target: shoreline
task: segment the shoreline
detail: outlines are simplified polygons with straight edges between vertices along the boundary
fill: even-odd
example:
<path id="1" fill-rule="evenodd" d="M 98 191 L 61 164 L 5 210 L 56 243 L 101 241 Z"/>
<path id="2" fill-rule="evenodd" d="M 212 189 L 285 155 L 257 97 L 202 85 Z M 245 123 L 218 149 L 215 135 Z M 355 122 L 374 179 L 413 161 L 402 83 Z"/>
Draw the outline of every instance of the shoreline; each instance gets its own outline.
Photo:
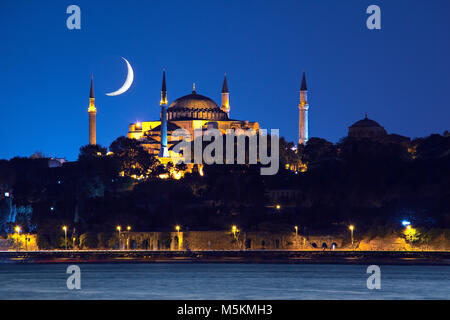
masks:
<path id="1" fill-rule="evenodd" d="M 68 250 L 50 250 L 48 251 L 0 251 L 0 264 L 6 263 L 21 264 L 35 264 L 58 263 L 66 264 L 85 263 L 251 263 L 262 264 L 266 263 L 287 264 L 374 264 L 407 265 L 433 265 L 450 266 L 450 251 L 348 251 L 344 250 L 334 251 L 321 251 L 317 250 L 301 251 L 275 250 L 221 251 L 159 251 L 137 250 Z"/>

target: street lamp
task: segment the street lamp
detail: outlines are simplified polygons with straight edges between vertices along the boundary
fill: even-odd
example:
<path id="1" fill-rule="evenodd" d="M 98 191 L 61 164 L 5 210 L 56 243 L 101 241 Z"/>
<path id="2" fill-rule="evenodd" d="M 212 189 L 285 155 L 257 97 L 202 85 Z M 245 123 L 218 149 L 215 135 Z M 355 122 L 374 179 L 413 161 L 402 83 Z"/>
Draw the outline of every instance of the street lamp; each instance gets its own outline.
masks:
<path id="1" fill-rule="evenodd" d="M 129 239 L 130 235 L 129 233 L 131 229 L 131 226 L 127 226 L 127 232 L 128 230 L 127 235 L 127 247 L 128 251 L 130 249 L 129 244 Z"/>
<path id="2" fill-rule="evenodd" d="M 181 228 L 178 224 L 177 226 L 176 224 L 175 229 L 177 232 L 177 238 L 178 250 L 181 250 L 182 244 L 182 237 L 180 236 L 180 232 Z"/>
<path id="3" fill-rule="evenodd" d="M 281 209 L 281 205 L 279 204 L 277 204 L 276 207 L 277 210 L 280 210 Z"/>
<path id="4" fill-rule="evenodd" d="M 65 248 L 67 251 L 67 226 L 63 226 L 62 229 L 64 230 L 65 236 Z"/>
<path id="5" fill-rule="evenodd" d="M 21 227 L 20 226 L 16 226 L 15 229 L 15 230 L 17 234 L 17 245 L 18 249 L 20 248 L 19 239 L 19 235 L 21 231 Z"/>
<path id="6" fill-rule="evenodd" d="M 296 235 L 297 237 L 298 235 L 298 226 L 294 226 L 295 231 Z"/>
<path id="7" fill-rule="evenodd" d="M 237 236 L 236 234 L 240 231 L 234 224 L 232 227 L 232 232 L 235 239 L 237 240 Z"/>
<path id="8" fill-rule="evenodd" d="M 354 237 L 353 230 L 354 232 L 354 227 L 355 226 L 351 225 L 350 224 L 349 229 L 351 232 L 351 242 L 353 248 L 354 242 Z"/>
<path id="9" fill-rule="evenodd" d="M 116 229 L 118 231 L 119 245 L 119 251 L 120 249 L 121 245 L 120 247 L 121 241 L 120 237 L 121 231 L 121 226 L 117 226 Z"/>

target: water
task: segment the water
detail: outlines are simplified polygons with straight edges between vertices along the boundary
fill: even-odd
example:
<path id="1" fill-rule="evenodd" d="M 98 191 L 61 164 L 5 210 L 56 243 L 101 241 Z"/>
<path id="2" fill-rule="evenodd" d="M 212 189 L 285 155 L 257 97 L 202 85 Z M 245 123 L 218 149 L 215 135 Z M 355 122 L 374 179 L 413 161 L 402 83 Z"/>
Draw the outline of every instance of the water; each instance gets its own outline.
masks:
<path id="1" fill-rule="evenodd" d="M 80 264 L 81 272 L 81 290 L 68 290 L 66 284 L 67 277 L 66 270 L 68 265 L 58 264 L 0 264 L 0 299 L 225 299 L 450 299 L 450 266 L 395 266 L 389 265 L 381 266 L 381 290 L 368 290 L 366 284 L 368 276 L 365 265 L 336 265 L 240 264 Z"/>

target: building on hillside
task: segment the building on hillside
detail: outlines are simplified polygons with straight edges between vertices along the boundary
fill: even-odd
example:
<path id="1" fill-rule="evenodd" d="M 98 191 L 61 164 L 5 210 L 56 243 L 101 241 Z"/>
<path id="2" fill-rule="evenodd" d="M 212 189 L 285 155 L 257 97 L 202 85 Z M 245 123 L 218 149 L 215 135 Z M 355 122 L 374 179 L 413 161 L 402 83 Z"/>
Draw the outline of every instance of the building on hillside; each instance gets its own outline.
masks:
<path id="1" fill-rule="evenodd" d="M 396 134 L 388 134 L 384 127 L 377 122 L 368 118 L 366 114 L 364 119 L 358 121 L 349 127 L 348 132 L 348 137 L 355 139 L 369 139 L 378 141 L 383 142 L 388 142 L 393 143 L 402 144 L 406 146 L 410 144 L 410 138 Z"/>

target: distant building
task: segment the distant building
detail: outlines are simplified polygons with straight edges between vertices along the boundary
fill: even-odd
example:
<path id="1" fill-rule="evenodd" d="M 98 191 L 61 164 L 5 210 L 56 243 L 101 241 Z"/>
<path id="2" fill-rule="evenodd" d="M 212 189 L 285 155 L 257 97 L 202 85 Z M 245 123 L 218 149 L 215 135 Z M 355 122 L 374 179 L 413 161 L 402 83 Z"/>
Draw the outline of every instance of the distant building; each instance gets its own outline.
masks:
<path id="1" fill-rule="evenodd" d="M 349 127 L 348 133 L 348 137 L 352 138 L 361 139 L 365 138 L 374 139 L 379 139 L 383 138 L 387 135 L 387 131 L 380 124 L 375 121 L 368 118 L 366 114 L 364 119 L 358 121 Z"/>
<path id="2" fill-rule="evenodd" d="M 48 167 L 51 168 L 62 167 L 65 162 L 67 162 L 68 161 L 64 158 L 51 158 L 49 159 L 48 160 Z"/>
<path id="3" fill-rule="evenodd" d="M 366 114 L 364 119 L 358 121 L 349 127 L 348 132 L 348 137 L 355 139 L 369 139 L 384 142 L 394 143 L 408 145 L 410 142 L 410 138 L 396 134 L 388 134 L 384 127 L 377 122 L 368 118 Z"/>

